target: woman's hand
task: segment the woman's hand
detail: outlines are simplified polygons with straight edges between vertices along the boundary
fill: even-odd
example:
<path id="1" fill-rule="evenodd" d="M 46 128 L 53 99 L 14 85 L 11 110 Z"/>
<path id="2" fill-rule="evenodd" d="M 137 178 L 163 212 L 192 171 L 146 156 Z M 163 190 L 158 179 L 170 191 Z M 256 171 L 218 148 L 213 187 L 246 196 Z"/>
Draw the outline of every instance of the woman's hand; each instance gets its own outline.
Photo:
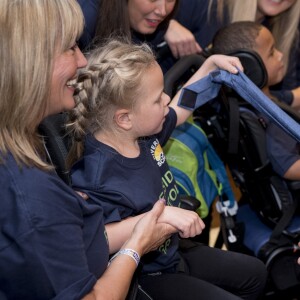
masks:
<path id="1" fill-rule="evenodd" d="M 191 31 L 190 31 L 175 20 L 171 20 L 169 24 L 169 26 L 164 37 L 174 57 L 177 58 L 193 54 L 201 53 L 202 49 L 195 39 L 195 38 Z"/>
<path id="2" fill-rule="evenodd" d="M 183 238 L 193 237 L 200 234 L 205 227 L 204 223 L 197 213 L 187 210 L 176 207 L 167 206 L 163 212 L 158 220 L 160 222 L 164 222 L 176 227 L 179 232 L 179 235 Z"/>
<path id="3" fill-rule="evenodd" d="M 147 212 L 136 224 L 133 230 L 132 234 L 130 238 L 123 247 L 131 248 L 136 250 L 140 255 L 140 256 L 151 251 L 156 249 L 167 239 L 173 234 L 178 231 L 175 226 L 168 224 L 164 222 L 158 220 L 166 208 L 165 204 L 163 200 L 158 200 L 153 207 L 151 211 Z"/>

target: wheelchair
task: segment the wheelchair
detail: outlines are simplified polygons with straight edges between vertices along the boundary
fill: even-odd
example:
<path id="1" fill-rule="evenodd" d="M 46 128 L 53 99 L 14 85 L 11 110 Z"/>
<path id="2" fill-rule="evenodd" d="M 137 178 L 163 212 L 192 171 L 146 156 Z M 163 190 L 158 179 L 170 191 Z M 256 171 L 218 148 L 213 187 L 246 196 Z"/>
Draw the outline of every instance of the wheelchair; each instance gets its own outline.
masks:
<path id="1" fill-rule="evenodd" d="M 300 182 L 291 182 L 282 178 L 274 172 L 267 156 L 265 137 L 265 129 L 256 110 L 243 99 L 233 90 L 224 86 L 217 97 L 195 111 L 194 116 L 201 125 L 215 149 L 223 161 L 229 168 L 235 183 L 241 191 L 242 196 L 236 215 L 225 214 L 220 208 L 221 233 L 218 239 L 218 243 L 225 243 L 227 249 L 255 256 L 262 260 L 268 269 L 269 277 L 265 295 L 265 299 L 298 299 L 300 292 L 300 267 L 296 261 L 300 254 L 298 243 L 300 239 L 300 216 L 298 212 L 300 200 Z M 180 60 L 165 75 L 165 90 L 171 97 L 177 90 L 202 62 L 205 58 L 198 55 L 193 55 Z M 257 54 L 242 50 L 232 54 L 239 57 L 243 65 L 245 74 L 260 88 L 266 83 L 266 72 L 263 64 Z M 297 118 L 288 112 L 292 117 Z"/>

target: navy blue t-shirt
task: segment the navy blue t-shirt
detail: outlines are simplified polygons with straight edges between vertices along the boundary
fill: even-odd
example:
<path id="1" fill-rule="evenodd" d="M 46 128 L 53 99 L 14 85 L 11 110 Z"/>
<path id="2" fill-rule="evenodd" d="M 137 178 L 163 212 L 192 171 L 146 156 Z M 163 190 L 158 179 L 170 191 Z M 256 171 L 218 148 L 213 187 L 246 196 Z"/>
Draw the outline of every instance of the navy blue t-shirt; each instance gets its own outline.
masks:
<path id="1" fill-rule="evenodd" d="M 216 2 L 214 1 L 211 7 L 210 14 L 208 14 L 209 0 L 181 0 L 177 11 L 174 17 L 174 19 L 193 33 L 196 39 L 203 49 L 210 44 L 215 33 L 222 25 L 216 16 L 217 12 L 216 7 Z M 164 73 L 172 67 L 177 60 L 177 59 L 173 57 L 170 51 L 163 51 L 164 55 L 160 50 L 160 45 L 165 41 L 164 38 L 167 28 L 164 23 L 163 26 L 159 26 L 156 31 L 152 34 L 145 35 L 132 31 L 132 39 L 134 43 L 138 43 L 145 42 L 151 46 L 156 53 L 158 53 L 158 62 Z M 98 13 L 101 0 L 78 0 L 83 12 L 85 19 L 85 27 L 82 35 L 79 41 L 79 45 L 81 49 L 84 49 L 90 45 L 95 35 Z"/>
<path id="2" fill-rule="evenodd" d="M 275 124 L 270 121 L 267 121 L 266 136 L 266 143 L 268 156 L 273 168 L 282 178 L 287 171 L 296 161 L 300 159 L 300 144 L 293 138 Z"/>
<path id="3" fill-rule="evenodd" d="M 25 167 L 19 168 L 12 156 L 8 155 L 4 164 L 0 164 L 1 199 L 0 220 L 0 290 L 6 294 L 9 299 L 80 299 L 91 291 L 97 280 L 106 269 L 108 260 L 108 245 L 105 232 L 101 207 L 94 205 L 88 204 L 68 186 L 53 172 L 46 172 L 34 167 Z"/>
<path id="4" fill-rule="evenodd" d="M 91 135 L 87 136 L 85 146 L 84 157 L 73 166 L 71 174 L 73 189 L 85 192 L 89 197 L 88 203 L 97 203 L 103 207 L 104 213 L 105 223 L 116 222 L 128 217 L 137 215 L 149 211 L 160 197 L 165 197 L 168 205 L 179 206 L 178 190 L 165 158 L 161 145 L 165 144 L 173 130 L 176 124 L 177 118 L 175 111 L 171 108 L 160 134 L 147 138 L 140 139 L 139 143 L 140 147 L 140 155 L 135 158 L 128 158 L 121 155 L 115 150 L 109 146 L 98 141 Z M 177 252 L 178 244 L 178 236 L 174 235 L 169 239 L 160 247 L 159 251 L 154 251 L 143 257 L 144 266 L 143 271 L 149 273 L 174 269 L 180 259 Z"/>

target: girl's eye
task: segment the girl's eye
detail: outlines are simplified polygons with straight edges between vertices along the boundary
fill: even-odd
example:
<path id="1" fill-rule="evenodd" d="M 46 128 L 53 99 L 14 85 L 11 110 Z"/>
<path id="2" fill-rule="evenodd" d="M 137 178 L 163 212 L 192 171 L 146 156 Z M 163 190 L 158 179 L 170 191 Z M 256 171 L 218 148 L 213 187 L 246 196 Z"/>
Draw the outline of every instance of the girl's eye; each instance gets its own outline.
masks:
<path id="1" fill-rule="evenodd" d="M 162 102 L 163 98 L 162 96 L 155 102 L 159 104 Z"/>

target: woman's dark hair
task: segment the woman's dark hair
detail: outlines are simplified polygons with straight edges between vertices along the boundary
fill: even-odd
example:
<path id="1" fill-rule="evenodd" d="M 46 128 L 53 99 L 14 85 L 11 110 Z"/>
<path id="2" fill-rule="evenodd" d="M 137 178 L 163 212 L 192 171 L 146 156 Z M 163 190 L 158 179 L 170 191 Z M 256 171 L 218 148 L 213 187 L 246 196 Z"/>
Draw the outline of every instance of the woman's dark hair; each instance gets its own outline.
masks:
<path id="1" fill-rule="evenodd" d="M 99 4 L 98 15 L 97 19 L 98 21 L 96 26 L 95 39 L 95 44 L 98 41 L 112 37 L 116 38 L 120 37 L 122 39 L 127 38 L 131 39 L 131 31 L 129 18 L 128 11 L 128 0 L 101 0 Z M 175 6 L 173 10 L 167 18 L 159 25 L 158 29 L 166 29 L 171 18 L 172 19 L 177 10 L 180 0 L 176 0 Z"/>

